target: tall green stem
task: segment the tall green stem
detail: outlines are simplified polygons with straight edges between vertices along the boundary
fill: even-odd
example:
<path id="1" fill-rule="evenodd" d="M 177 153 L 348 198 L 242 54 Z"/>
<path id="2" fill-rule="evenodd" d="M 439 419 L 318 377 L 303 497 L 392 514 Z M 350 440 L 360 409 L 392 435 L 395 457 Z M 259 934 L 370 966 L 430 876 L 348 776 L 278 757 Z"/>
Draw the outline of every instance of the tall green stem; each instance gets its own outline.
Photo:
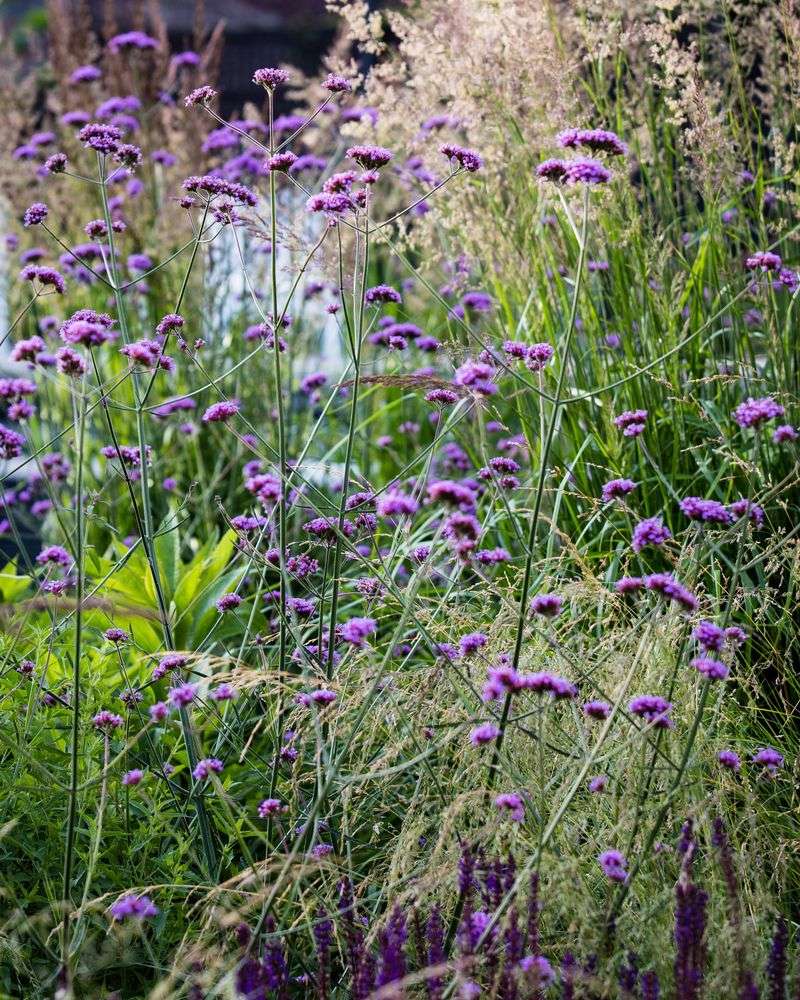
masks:
<path id="1" fill-rule="evenodd" d="M 340 586 L 340 574 L 343 532 L 348 495 L 356 426 L 360 384 L 360 361 L 363 337 L 364 309 L 364 301 L 369 263 L 369 213 L 368 208 L 365 216 L 364 245 L 360 281 L 356 280 L 354 286 L 353 316 L 355 321 L 353 337 L 354 345 L 354 373 L 342 487 L 339 508 L 332 574 L 332 588 L 326 672 L 329 679 L 332 674 L 336 624 Z"/>
<path id="2" fill-rule="evenodd" d="M 174 648 L 174 639 L 153 544 L 154 531 L 150 496 L 146 433 L 144 419 L 144 402 L 135 373 L 132 378 L 136 415 L 137 439 L 141 470 L 141 512 L 143 528 L 142 543 L 152 577 L 165 640 L 169 649 Z M 128 343 L 130 339 L 124 300 L 117 270 L 113 230 L 107 194 L 104 158 L 98 153 L 98 160 L 102 206 L 109 242 L 109 267 L 117 312 L 124 341 Z M 216 855 L 209 820 L 201 796 L 194 794 L 193 799 L 203 844 L 207 873 L 212 878 L 217 868 Z M 182 706 L 179 711 L 183 737 L 190 769 L 194 771 L 198 758 L 197 745 L 190 717 L 186 708 Z"/>
<path id="3" fill-rule="evenodd" d="M 549 422 L 540 455 L 540 467 L 529 532 L 527 552 L 518 615 L 512 664 L 514 669 L 518 667 L 525 630 L 526 608 L 530 584 L 537 532 L 547 474 L 547 466 L 551 447 L 563 403 L 562 393 L 569 362 L 569 354 L 575 326 L 586 253 L 588 221 L 589 191 L 584 186 L 582 223 L 579 241 L 579 256 L 567 331 L 561 353 L 561 364 Z M 511 693 L 507 695 L 490 765 L 488 779 L 489 789 L 493 787 L 498 771 L 500 757 L 510 705 Z"/>
<path id="4" fill-rule="evenodd" d="M 276 171 L 269 171 L 271 253 L 270 257 L 274 375 L 274 389 L 276 397 L 278 424 L 280 480 L 280 494 L 278 511 L 279 521 L 280 611 L 279 638 L 279 669 L 282 676 L 285 669 L 286 659 L 287 606 L 286 535 L 288 475 L 280 350 L 277 272 Z M 274 96 L 271 89 L 268 93 L 269 119 L 269 141 L 270 155 L 274 150 Z"/>
<path id="5" fill-rule="evenodd" d="M 84 576 L 84 522 L 83 499 L 84 449 L 87 402 L 85 380 L 82 386 L 79 414 L 77 418 L 77 439 L 75 533 L 76 587 L 75 636 L 73 672 L 72 715 L 70 746 L 70 786 L 69 790 L 62 888 L 62 900 L 70 903 L 72 896 L 72 880 L 77 804 L 79 764 L 80 678 L 81 674 Z M 62 956 L 66 968 L 68 959 L 68 920 L 65 914 L 62 935 Z"/>

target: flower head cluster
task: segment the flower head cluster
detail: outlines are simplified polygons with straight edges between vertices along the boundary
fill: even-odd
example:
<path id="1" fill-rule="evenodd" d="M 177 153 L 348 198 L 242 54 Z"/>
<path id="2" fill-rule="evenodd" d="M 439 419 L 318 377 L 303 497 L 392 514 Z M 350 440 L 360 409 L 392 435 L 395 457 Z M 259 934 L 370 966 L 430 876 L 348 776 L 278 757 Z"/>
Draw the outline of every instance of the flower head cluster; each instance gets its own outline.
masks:
<path id="1" fill-rule="evenodd" d="M 288 82 L 290 74 L 286 70 L 268 67 L 259 69 L 255 71 L 252 79 L 254 83 L 269 90 L 273 90 L 277 87 L 283 85 Z"/>
<path id="2" fill-rule="evenodd" d="M 216 423 L 225 422 L 240 412 L 240 405 L 238 400 L 222 400 L 209 406 L 205 411 L 202 418 L 204 423 Z"/>
<path id="3" fill-rule="evenodd" d="M 734 409 L 733 418 L 741 428 L 757 428 L 761 425 L 783 415 L 785 411 L 784 407 L 770 397 L 765 397 L 757 399 L 750 397 Z"/>
<path id="4" fill-rule="evenodd" d="M 184 190 L 194 193 L 204 193 L 211 199 L 221 196 L 241 205 L 253 207 L 257 204 L 257 195 L 243 184 L 220 177 L 206 174 L 202 176 L 194 175 L 185 179 L 182 184 Z"/>
<path id="5" fill-rule="evenodd" d="M 114 53 L 118 54 L 125 50 L 156 50 L 161 47 L 157 39 L 138 30 L 134 30 L 113 36 L 107 43 L 109 50 Z"/>
<path id="6" fill-rule="evenodd" d="M 360 648 L 364 646 L 368 637 L 376 633 L 377 629 L 377 623 L 374 619 L 363 617 L 355 617 L 344 623 L 338 627 L 337 632 L 341 640 Z"/>
<path id="7" fill-rule="evenodd" d="M 242 603 L 242 597 L 238 594 L 231 592 L 223 595 L 216 601 L 215 606 L 220 613 L 225 613 L 229 611 L 234 610 Z"/>
<path id="8" fill-rule="evenodd" d="M 611 480 L 603 485 L 601 494 L 603 502 L 607 503 L 613 500 L 622 498 L 631 492 L 636 488 L 637 484 L 633 481 L 629 479 L 622 478 Z"/>
<path id="9" fill-rule="evenodd" d="M 717 501 L 692 496 L 684 498 L 679 504 L 681 512 L 690 519 L 707 523 L 729 524 L 733 517 L 723 504 Z"/>
<path id="10" fill-rule="evenodd" d="M 322 88 L 333 94 L 338 93 L 346 93 L 352 91 L 352 84 L 345 78 L 337 74 L 330 73 L 322 83 Z"/>
<path id="11" fill-rule="evenodd" d="M 316 706 L 322 710 L 332 704 L 337 700 L 337 696 L 335 692 L 328 689 L 316 689 L 310 692 L 298 694 L 295 698 L 295 702 L 308 708 L 312 706 Z"/>
<path id="12" fill-rule="evenodd" d="M 524 360 L 525 365 L 531 372 L 541 372 L 546 366 L 554 357 L 554 350 L 549 343 L 543 342 L 530 345 L 528 348 Z"/>
<path id="13" fill-rule="evenodd" d="M 83 126 L 78 133 L 78 139 L 84 146 L 105 155 L 113 154 L 117 149 L 119 143 L 122 138 L 122 131 L 118 126 L 100 123 L 90 123 Z"/>
<path id="14" fill-rule="evenodd" d="M 501 659 L 500 663 L 489 670 L 487 681 L 483 688 L 482 699 L 487 702 L 497 700 L 507 695 L 511 695 L 526 691 L 530 691 L 536 694 L 546 694 L 557 700 L 564 699 L 571 699 L 577 696 L 577 687 L 565 678 L 546 672 L 539 672 L 524 674 L 517 672 L 510 664 Z"/>
<path id="15" fill-rule="evenodd" d="M 262 801 L 258 807 L 258 816 L 263 819 L 279 815 L 287 811 L 288 807 L 279 800 L 274 798 L 269 798 Z"/>
<path id="16" fill-rule="evenodd" d="M 600 700 L 593 700 L 585 703 L 582 707 L 583 712 L 588 718 L 600 720 L 605 720 L 610 715 L 611 707 L 607 702 Z"/>
<path id="17" fill-rule="evenodd" d="M 455 384 L 467 387 L 482 396 L 491 396 L 497 393 L 498 387 L 493 381 L 494 369 L 487 363 L 479 361 L 468 360 L 457 369 L 453 380 Z"/>
<path id="18" fill-rule="evenodd" d="M 738 772 L 741 767 L 741 760 L 738 754 L 731 750 L 722 750 L 717 755 L 717 759 L 721 766 L 734 772 Z"/>
<path id="19" fill-rule="evenodd" d="M 537 168 L 537 177 L 546 180 L 574 185 L 578 184 L 597 185 L 607 183 L 611 180 L 612 174 L 605 166 L 593 159 L 584 159 L 566 160 L 550 159 L 541 163 Z"/>
<path id="20" fill-rule="evenodd" d="M 356 145 L 347 149 L 345 155 L 356 162 L 363 168 L 367 170 L 376 170 L 386 165 L 393 158 L 393 153 L 389 150 L 383 147 L 367 145 Z"/>
<path id="21" fill-rule="evenodd" d="M 474 151 L 448 142 L 440 147 L 440 152 L 449 159 L 456 162 L 458 166 L 467 171 L 472 172 L 478 171 L 483 166 L 481 157 Z"/>
<path id="22" fill-rule="evenodd" d="M 224 765 L 222 761 L 216 758 L 204 758 L 198 762 L 193 771 L 193 778 L 197 781 L 205 780 L 213 773 L 219 774 L 223 771 Z"/>
<path id="23" fill-rule="evenodd" d="M 646 589 L 659 594 L 663 597 L 681 605 L 686 611 L 695 611 L 698 604 L 696 597 L 682 584 L 670 574 L 662 573 L 655 573 L 644 578 L 643 584 Z"/>
<path id="24" fill-rule="evenodd" d="M 156 916 L 160 912 L 147 895 L 138 896 L 130 894 L 121 898 L 111 905 L 110 912 L 114 919 L 121 921 L 130 918 L 138 920 Z"/>
<path id="25" fill-rule="evenodd" d="M 35 202 L 28 207 L 23 216 L 23 223 L 25 227 L 28 227 L 41 224 L 48 217 L 48 208 L 46 204 L 39 202 Z"/>
<path id="26" fill-rule="evenodd" d="M 191 704 L 197 697 L 198 689 L 197 684 L 187 683 L 183 683 L 169 691 L 168 698 L 170 704 L 175 708 L 184 708 Z"/>
<path id="27" fill-rule="evenodd" d="M 401 294 L 397 290 L 386 284 L 381 284 L 367 289 L 364 297 L 367 304 L 378 304 L 391 302 L 399 304 L 402 300 Z"/>
<path id="28" fill-rule="evenodd" d="M 134 341 L 122 347 L 119 351 L 136 365 L 150 369 L 159 367 L 168 372 L 173 372 L 175 368 L 175 362 L 173 358 L 164 354 L 160 343 L 154 340 L 143 339 L 138 341 Z"/>
<path id="29" fill-rule="evenodd" d="M 50 287 L 58 294 L 63 294 L 65 290 L 65 282 L 63 277 L 59 271 L 47 266 L 41 266 L 30 264 L 23 268 L 20 272 L 20 279 L 36 283 L 42 286 Z"/>
<path id="30" fill-rule="evenodd" d="M 500 733 L 498 727 L 491 723 L 487 722 L 475 727 L 470 734 L 470 742 L 476 748 L 495 741 Z"/>
<path id="31" fill-rule="evenodd" d="M 660 517 L 654 517 L 638 522 L 634 527 L 632 537 L 632 549 L 638 553 L 648 546 L 660 546 L 673 536 Z"/>
<path id="32" fill-rule="evenodd" d="M 752 758 L 752 762 L 763 766 L 765 770 L 770 776 L 774 776 L 784 764 L 784 756 L 774 748 L 768 747 L 761 749 L 754 754 Z"/>
<path id="33" fill-rule="evenodd" d="M 617 850 L 608 850 L 601 853 L 598 857 L 598 862 L 604 874 L 610 881 L 623 882 L 627 881 L 628 876 L 627 869 L 627 861 L 623 854 Z"/>
<path id="34" fill-rule="evenodd" d="M 696 657 L 691 661 L 691 665 L 700 673 L 710 680 L 723 680 L 729 675 L 729 667 L 725 664 L 718 660 L 710 657 Z"/>
<path id="35" fill-rule="evenodd" d="M 627 146 L 614 132 L 600 129 L 584 129 L 570 128 L 560 133 L 556 138 L 557 144 L 563 148 L 575 149 L 585 147 L 596 153 L 604 153 L 617 156 L 627 155 Z"/>
<path id="36" fill-rule="evenodd" d="M 563 598 L 556 594 L 550 593 L 538 594 L 531 600 L 530 609 L 533 613 L 546 617 L 556 617 L 562 612 L 564 602 Z"/>
<path id="37" fill-rule="evenodd" d="M 522 822 L 524 819 L 524 804 L 521 796 L 515 793 L 504 793 L 497 796 L 494 801 L 497 809 L 501 812 L 507 813 L 510 819 L 515 822 Z"/>
<path id="38" fill-rule="evenodd" d="M 625 411 L 614 418 L 613 422 L 615 426 L 622 430 L 624 436 L 629 437 L 637 437 L 643 433 L 648 415 L 648 410 L 637 410 L 633 411 Z"/>
<path id="39" fill-rule="evenodd" d="M 779 255 L 769 251 L 759 251 L 747 257 L 745 261 L 745 266 L 748 270 L 775 271 L 780 269 L 782 265 L 782 260 Z"/>
<path id="40" fill-rule="evenodd" d="M 800 435 L 796 429 L 791 425 L 779 425 L 772 434 L 772 441 L 776 444 L 782 444 L 788 442 L 797 440 Z"/>
<path id="41" fill-rule="evenodd" d="M 121 727 L 124 721 L 122 717 L 105 709 L 95 715 L 92 720 L 95 728 L 102 730 L 109 731 Z"/>
<path id="42" fill-rule="evenodd" d="M 648 724 L 658 728 L 672 728 L 674 724 L 668 716 L 672 709 L 672 704 L 659 696 L 653 695 L 640 695 L 631 700 L 628 707 L 631 714 L 641 717 Z"/>
<path id="43" fill-rule="evenodd" d="M 218 92 L 208 85 L 204 85 L 193 90 L 185 97 L 184 101 L 185 107 L 192 107 L 198 105 L 204 105 L 209 103 L 218 96 Z"/>

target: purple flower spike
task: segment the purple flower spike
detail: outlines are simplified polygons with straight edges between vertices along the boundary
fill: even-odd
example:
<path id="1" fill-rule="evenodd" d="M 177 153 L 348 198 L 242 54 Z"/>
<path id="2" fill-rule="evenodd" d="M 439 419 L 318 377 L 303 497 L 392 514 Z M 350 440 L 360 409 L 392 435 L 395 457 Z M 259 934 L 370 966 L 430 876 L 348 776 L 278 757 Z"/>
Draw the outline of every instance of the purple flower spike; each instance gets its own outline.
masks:
<path id="1" fill-rule="evenodd" d="M 619 499 L 627 495 L 635 489 L 637 485 L 633 480 L 621 478 L 612 480 L 603 485 L 601 497 L 604 503 L 612 502 L 612 500 Z"/>

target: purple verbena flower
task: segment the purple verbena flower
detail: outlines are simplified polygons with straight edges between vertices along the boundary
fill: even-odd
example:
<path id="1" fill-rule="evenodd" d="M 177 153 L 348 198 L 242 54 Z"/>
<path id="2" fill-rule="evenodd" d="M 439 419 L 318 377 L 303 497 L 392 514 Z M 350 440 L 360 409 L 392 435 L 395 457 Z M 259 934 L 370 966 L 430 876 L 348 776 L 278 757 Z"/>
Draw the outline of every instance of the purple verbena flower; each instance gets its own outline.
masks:
<path id="1" fill-rule="evenodd" d="M 747 257 L 745 261 L 745 268 L 749 270 L 773 271 L 781 269 L 782 261 L 780 256 L 770 251 L 758 251 Z"/>
<path id="2" fill-rule="evenodd" d="M 530 603 L 530 608 L 531 612 L 547 617 L 555 617 L 559 615 L 563 609 L 564 599 L 556 594 L 548 593 L 543 594 L 537 594 Z"/>
<path id="3" fill-rule="evenodd" d="M 672 704 L 659 696 L 653 695 L 641 695 L 633 698 L 628 705 L 630 713 L 644 719 L 647 724 L 659 728 L 672 728 L 674 724 L 668 716 L 672 709 Z"/>
<path id="4" fill-rule="evenodd" d="M 193 777 L 196 781 L 205 780 L 213 773 L 220 774 L 225 767 L 222 761 L 216 758 L 204 758 L 197 763 L 192 773 Z"/>
<path id="5" fill-rule="evenodd" d="M 223 400 L 210 405 L 205 411 L 202 418 L 204 423 L 224 422 L 240 412 L 240 407 L 239 400 Z"/>
<path id="6" fill-rule="evenodd" d="M 376 633 L 377 629 L 377 622 L 371 618 L 363 618 L 355 617 L 337 627 L 337 633 L 340 639 L 353 645 L 359 648 L 363 647 L 368 637 Z"/>
<path id="7" fill-rule="evenodd" d="M 487 636 L 479 632 L 475 632 L 463 635 L 459 641 L 459 647 L 462 655 L 466 657 L 473 655 L 480 649 L 486 646 L 488 642 Z"/>
<path id="8" fill-rule="evenodd" d="M 92 720 L 95 728 L 109 732 L 114 729 L 121 727 L 124 721 L 122 717 L 105 709 L 95 715 Z"/>
<path id="9" fill-rule="evenodd" d="M 720 661 L 709 657 L 696 657 L 691 661 L 691 665 L 700 673 L 710 680 L 723 680 L 729 675 L 729 667 Z"/>
<path id="10" fill-rule="evenodd" d="M 159 910 L 147 895 L 138 896 L 130 894 L 122 897 L 112 904 L 109 909 L 114 919 L 121 921 L 130 918 L 141 920 L 158 915 Z"/>
<path id="11" fill-rule="evenodd" d="M 650 545 L 659 546 L 671 538 L 672 534 L 664 524 L 660 517 L 653 517 L 639 522 L 634 526 L 632 538 L 632 549 L 638 553 L 644 548 Z"/>
<path id="12" fill-rule="evenodd" d="M 621 478 L 612 480 L 606 483 L 602 488 L 602 498 L 603 502 L 607 503 L 615 499 L 619 499 L 625 496 L 634 490 L 637 485 L 633 480 Z"/>
<path id="13" fill-rule="evenodd" d="M 479 747 L 492 742 L 499 736 L 500 731 L 494 724 L 486 722 L 476 727 L 470 733 L 470 741 L 473 747 Z"/>
<path id="14" fill-rule="evenodd" d="M 286 70 L 268 67 L 255 70 L 252 80 L 252 82 L 269 90 L 274 90 L 275 88 L 288 82 L 290 74 Z"/>
<path id="15" fill-rule="evenodd" d="M 504 793 L 497 796 L 494 801 L 496 808 L 501 812 L 507 812 L 510 819 L 515 822 L 522 822 L 524 818 L 524 804 L 522 799 L 517 793 Z"/>
<path id="16" fill-rule="evenodd" d="M 637 410 L 633 411 L 625 411 L 614 418 L 613 422 L 617 427 L 623 431 L 623 435 L 627 437 L 636 437 L 643 433 L 648 414 L 648 410 Z"/>
<path id="17" fill-rule="evenodd" d="M 197 696 L 198 690 L 198 685 L 188 682 L 171 689 L 168 694 L 169 703 L 175 708 L 183 708 L 191 704 Z"/>
<path id="18" fill-rule="evenodd" d="M 798 431 L 791 425 L 785 424 L 777 427 L 772 435 L 772 441 L 776 444 L 782 444 L 791 441 L 797 440 L 799 436 Z"/>
<path id="19" fill-rule="evenodd" d="M 556 138 L 557 144 L 563 148 L 575 149 L 584 146 L 595 152 L 603 152 L 610 155 L 623 156 L 627 154 L 627 147 L 614 132 L 598 129 L 584 129 L 570 128 L 560 133 Z"/>
<path id="20" fill-rule="evenodd" d="M 757 399 L 750 397 L 734 410 L 733 417 L 737 424 L 743 428 L 758 427 L 765 423 L 783 415 L 785 411 L 783 407 L 770 397 L 765 397 Z"/>
<path id="21" fill-rule="evenodd" d="M 721 766 L 734 772 L 738 772 L 741 767 L 741 760 L 738 754 L 731 750 L 722 750 L 717 755 L 717 759 Z"/>
<path id="22" fill-rule="evenodd" d="M 611 849 L 603 852 L 598 856 L 599 864 L 605 876 L 612 881 L 623 882 L 627 881 L 628 875 L 626 870 L 627 866 L 627 860 L 620 851 Z"/>

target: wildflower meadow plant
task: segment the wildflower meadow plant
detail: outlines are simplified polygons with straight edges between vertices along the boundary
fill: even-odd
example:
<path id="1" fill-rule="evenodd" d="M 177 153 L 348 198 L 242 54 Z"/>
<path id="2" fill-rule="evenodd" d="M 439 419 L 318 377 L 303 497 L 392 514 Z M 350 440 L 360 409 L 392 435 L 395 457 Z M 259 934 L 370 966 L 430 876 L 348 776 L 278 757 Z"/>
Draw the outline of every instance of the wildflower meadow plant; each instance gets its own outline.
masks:
<path id="1" fill-rule="evenodd" d="M 795 638 L 798 502 L 794 117 L 780 88 L 795 31 L 755 45 L 765 65 L 727 76 L 740 52 L 718 53 L 722 29 L 692 0 L 674 23 L 636 3 L 632 30 L 569 3 L 558 19 L 514 3 L 500 20 L 477 0 L 437 1 L 384 13 L 330 0 L 344 34 L 314 78 L 285 65 L 252 67 L 247 105 L 233 112 L 216 84 L 222 28 L 173 53 L 154 4 L 129 27 L 80 40 L 66 3 L 51 3 L 50 63 L 39 78 L 10 51 L 0 78 L 7 118 L 3 267 L 8 301 L 0 390 L 2 661 L 0 684 L 4 804 L 0 992 L 16 997 L 435 997 L 786 998 L 797 985 L 796 869 L 791 865 L 797 760 Z M 585 33 L 597 18 L 605 25 L 603 47 Z M 662 53 L 658 79 L 639 49 Z M 704 88 L 710 67 L 720 67 L 719 92 Z"/>

